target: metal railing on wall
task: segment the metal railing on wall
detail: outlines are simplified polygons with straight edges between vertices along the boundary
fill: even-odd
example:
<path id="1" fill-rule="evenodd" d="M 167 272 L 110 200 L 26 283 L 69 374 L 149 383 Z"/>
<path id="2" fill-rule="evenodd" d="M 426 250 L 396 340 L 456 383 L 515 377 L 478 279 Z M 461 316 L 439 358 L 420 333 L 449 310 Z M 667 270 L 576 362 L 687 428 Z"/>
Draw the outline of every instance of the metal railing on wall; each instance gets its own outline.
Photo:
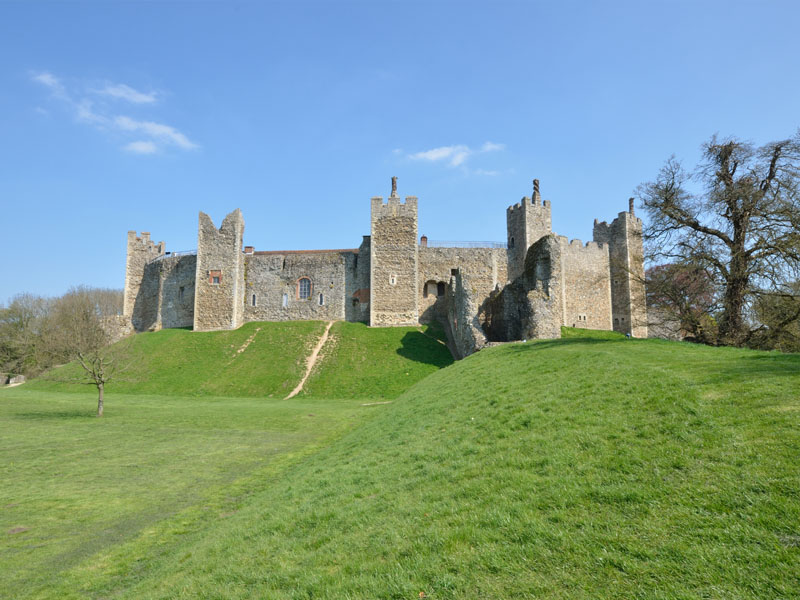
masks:
<path id="1" fill-rule="evenodd" d="M 168 258 L 179 256 L 188 256 L 197 254 L 197 250 L 178 251 L 168 252 L 153 259 L 151 262 L 162 260 Z"/>
<path id="2" fill-rule="evenodd" d="M 445 241 L 427 240 L 427 247 L 446 248 L 486 248 L 507 249 L 507 243 L 486 241 Z"/>

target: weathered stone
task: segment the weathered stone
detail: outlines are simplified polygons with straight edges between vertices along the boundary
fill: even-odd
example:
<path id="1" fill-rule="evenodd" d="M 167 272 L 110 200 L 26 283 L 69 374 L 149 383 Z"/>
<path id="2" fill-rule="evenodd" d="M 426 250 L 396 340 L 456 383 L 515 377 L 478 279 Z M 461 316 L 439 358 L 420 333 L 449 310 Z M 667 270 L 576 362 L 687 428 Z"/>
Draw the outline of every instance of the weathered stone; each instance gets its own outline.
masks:
<path id="1" fill-rule="evenodd" d="M 423 235 L 418 244 L 418 198 L 399 199 L 395 178 L 388 200 L 378 197 L 371 199 L 371 230 L 358 249 L 260 252 L 243 245 L 244 221 L 238 209 L 227 216 L 218 230 L 207 215 L 200 212 L 197 255 L 165 256 L 163 242 L 154 245 L 146 232 L 140 237 L 129 231 L 124 315 L 137 331 L 193 325 L 196 331 L 235 328 L 250 320 L 297 320 L 306 319 L 364 321 L 374 326 L 412 325 L 437 320 L 445 324 L 457 354 L 465 356 L 489 342 L 559 337 L 561 325 L 621 331 L 646 337 L 647 327 L 644 299 L 641 221 L 631 211 L 621 213 L 610 225 L 595 221 L 594 240 L 586 244 L 551 234 L 551 202 L 542 200 L 537 179 L 532 196 L 507 209 L 508 248 L 468 247 L 433 247 Z"/>

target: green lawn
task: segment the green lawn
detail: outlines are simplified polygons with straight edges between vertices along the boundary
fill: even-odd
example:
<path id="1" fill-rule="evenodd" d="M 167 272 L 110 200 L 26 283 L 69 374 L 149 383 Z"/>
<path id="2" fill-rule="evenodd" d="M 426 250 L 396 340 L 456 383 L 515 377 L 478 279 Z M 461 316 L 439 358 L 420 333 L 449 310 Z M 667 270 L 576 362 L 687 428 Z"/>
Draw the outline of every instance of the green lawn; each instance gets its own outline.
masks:
<path id="1" fill-rule="evenodd" d="M 627 339 L 614 335 L 568 330 L 563 340 L 511 344 L 486 350 L 429 375 L 388 404 L 364 407 L 364 400 L 318 400 L 314 390 L 290 401 L 109 396 L 109 418 L 92 419 L 93 397 L 13 389 L 0 392 L 0 449 L 4 458 L 0 558 L 6 597 L 233 598 L 418 598 L 421 591 L 429 598 L 797 598 L 800 588 L 800 356 Z M 347 384 L 345 377 L 325 379 L 328 389 Z"/>
<path id="2" fill-rule="evenodd" d="M 318 321 L 293 322 L 251 322 L 234 331 L 197 332 L 181 329 L 171 329 L 136 335 L 125 348 L 120 364 L 126 364 L 126 370 L 106 386 L 109 393 L 283 398 L 301 381 L 306 369 L 306 359 L 325 329 L 326 323 Z M 370 328 L 361 323 L 334 323 L 320 361 L 303 393 L 321 397 L 356 398 L 394 398 L 431 373 L 454 362 L 444 343 L 437 341 L 443 335 L 439 327 Z M 87 392 L 87 386 L 67 382 L 83 375 L 76 363 L 55 370 L 28 385 L 29 390 Z"/>

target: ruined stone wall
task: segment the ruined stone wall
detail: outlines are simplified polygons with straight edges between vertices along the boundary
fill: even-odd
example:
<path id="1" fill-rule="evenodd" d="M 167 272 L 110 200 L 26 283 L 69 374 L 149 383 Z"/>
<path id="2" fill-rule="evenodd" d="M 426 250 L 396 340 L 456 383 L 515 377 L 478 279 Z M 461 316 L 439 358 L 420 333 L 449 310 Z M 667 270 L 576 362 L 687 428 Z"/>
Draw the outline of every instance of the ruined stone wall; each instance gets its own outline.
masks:
<path id="1" fill-rule="evenodd" d="M 445 303 L 447 319 L 446 323 L 451 345 L 455 351 L 456 358 L 461 359 L 481 349 L 486 343 L 486 338 L 479 320 L 479 310 L 481 299 L 473 290 L 475 286 L 470 277 L 458 269 L 450 279 L 445 296 Z"/>
<path id="2" fill-rule="evenodd" d="M 144 266 L 143 273 L 138 285 L 137 294 L 133 302 L 131 320 L 134 330 L 138 332 L 160 329 L 159 311 L 161 296 L 160 283 L 160 269 L 157 261 L 151 261 Z"/>
<path id="3" fill-rule="evenodd" d="M 126 274 L 125 278 L 123 304 L 123 315 L 131 318 L 134 313 L 134 308 L 137 300 L 144 275 L 146 265 L 151 261 L 165 252 L 165 245 L 163 241 L 156 244 L 150 240 L 150 232 L 143 232 L 138 238 L 135 231 L 129 231 L 127 235 Z"/>
<path id="4" fill-rule="evenodd" d="M 644 280 L 644 271 L 642 241 L 642 221 L 633 214 L 632 200 L 628 212 L 621 212 L 611 224 L 595 220 L 593 234 L 594 241 L 609 244 L 611 292 L 613 329 L 622 333 L 629 333 L 636 337 L 647 337 L 647 322 Z"/>
<path id="5" fill-rule="evenodd" d="M 131 317 L 131 322 L 135 331 L 154 331 L 166 328 L 188 327 L 193 325 L 195 280 L 196 274 L 196 255 L 170 256 L 163 255 L 147 263 L 145 267 Z"/>
<path id="6" fill-rule="evenodd" d="M 364 322 L 369 323 L 370 315 L 370 264 L 371 242 L 370 236 L 363 236 L 362 243 L 357 252 L 344 255 L 345 263 L 345 320 L 352 322 Z"/>
<path id="7" fill-rule="evenodd" d="M 609 270 L 609 245 L 591 241 L 584 246 L 580 240 L 569 241 L 566 237 L 558 236 L 561 247 L 563 282 L 562 301 L 562 324 L 571 327 L 610 330 L 612 326 L 611 294 Z"/>
<path id="8" fill-rule="evenodd" d="M 489 341 L 511 341 L 525 339 L 550 339 L 559 338 L 562 319 L 564 280 L 561 242 L 558 236 L 551 234 L 540 239 L 529 249 L 522 274 L 503 288 L 493 293 L 483 304 L 480 310 L 479 319 Z"/>
<path id="9" fill-rule="evenodd" d="M 132 325 L 130 317 L 123 315 L 111 315 L 101 318 L 101 326 L 107 337 L 108 343 L 112 344 L 134 333 L 134 329 Z"/>
<path id="10" fill-rule="evenodd" d="M 194 304 L 197 255 L 184 255 L 182 256 L 172 256 L 161 258 L 155 261 L 159 266 L 161 287 L 160 298 L 160 328 L 167 328 L 192 327 L 194 322 Z"/>
<path id="11" fill-rule="evenodd" d="M 240 210 L 237 209 L 225 217 L 220 228 L 216 228 L 208 215 L 200 211 L 198 231 L 198 251 L 196 264 L 194 318 L 194 331 L 206 331 L 238 328 L 243 323 L 244 295 L 244 256 L 242 250 L 242 238 L 244 230 L 244 220 Z"/>
<path id="12" fill-rule="evenodd" d="M 409 326 L 418 324 L 418 270 L 417 225 L 417 197 L 407 197 L 402 204 L 400 198 L 393 194 L 385 204 L 380 196 L 371 199 L 370 282 L 370 326 Z"/>
<path id="13" fill-rule="evenodd" d="M 245 257 L 245 291 L 244 321 L 325 320 L 345 320 L 346 269 L 348 262 L 353 263 L 354 251 L 302 251 L 298 252 L 273 252 L 257 253 Z M 307 277 L 311 283 L 310 296 L 304 299 L 300 298 L 299 280 Z"/>
<path id="14" fill-rule="evenodd" d="M 540 193 L 538 180 L 534 180 L 534 191 L 531 198 L 523 197 L 520 203 L 508 207 L 506 214 L 507 218 L 508 250 L 507 256 L 508 264 L 508 279 L 513 281 L 522 274 L 528 248 L 542 237 L 552 232 L 551 215 L 551 201 L 542 202 Z"/>
<path id="15" fill-rule="evenodd" d="M 498 284 L 503 285 L 507 282 L 507 253 L 506 249 L 480 248 L 440 248 L 418 247 L 418 257 L 419 322 L 426 323 L 436 320 L 441 320 L 447 316 L 444 300 L 445 294 L 439 295 L 439 291 L 445 291 L 451 277 L 458 269 L 470 284 L 470 291 L 477 298 L 486 298 Z"/>

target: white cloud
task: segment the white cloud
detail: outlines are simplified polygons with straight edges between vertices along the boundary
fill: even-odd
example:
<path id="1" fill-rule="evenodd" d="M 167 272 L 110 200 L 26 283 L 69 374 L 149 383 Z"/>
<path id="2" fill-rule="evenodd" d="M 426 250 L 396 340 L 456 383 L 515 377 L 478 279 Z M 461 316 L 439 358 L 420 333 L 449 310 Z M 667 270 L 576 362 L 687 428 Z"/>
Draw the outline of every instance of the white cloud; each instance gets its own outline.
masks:
<path id="1" fill-rule="evenodd" d="M 150 141 L 135 141 L 124 146 L 124 149 L 130 152 L 138 154 L 152 154 L 157 152 L 158 148 L 154 142 Z"/>
<path id="2" fill-rule="evenodd" d="M 473 172 L 477 175 L 488 176 L 495 176 L 499 175 L 500 171 L 494 170 L 478 169 Z"/>
<path id="3" fill-rule="evenodd" d="M 138 121 L 126 116 L 117 116 L 114 120 L 114 124 L 119 128 L 126 131 L 142 132 L 155 139 L 176 145 L 184 149 L 196 149 L 198 146 L 192 142 L 182 133 L 176 129 L 170 126 L 150 121 Z"/>
<path id="4" fill-rule="evenodd" d="M 506 145 L 487 141 L 483 144 L 479 150 L 474 150 L 463 144 L 446 146 L 439 147 L 411 154 L 407 157 L 413 160 L 423 160 L 431 162 L 441 162 L 446 161 L 449 167 L 455 167 L 461 166 L 473 155 L 482 153 L 499 151 L 504 149 Z"/>
<path id="5" fill-rule="evenodd" d="M 495 143 L 488 141 L 483 144 L 481 148 L 481 152 L 487 152 L 500 151 L 506 149 L 504 144 Z"/>
<path id="6" fill-rule="evenodd" d="M 184 133 L 169 125 L 150 120 L 139 120 L 123 115 L 114 115 L 106 102 L 91 98 L 80 92 L 68 89 L 59 79 L 49 72 L 31 73 L 31 79 L 49 89 L 52 97 L 63 103 L 79 122 L 93 126 L 97 130 L 117 136 L 121 133 L 130 136 L 150 138 L 134 140 L 123 146 L 124 150 L 139 154 L 152 154 L 166 146 L 174 146 L 184 150 L 197 149 L 199 145 L 191 141 Z M 156 93 L 152 92 L 148 94 L 140 92 L 124 84 L 108 84 L 104 89 L 91 91 L 95 94 L 125 100 L 132 103 L 152 105 L 157 101 Z"/>
<path id="7" fill-rule="evenodd" d="M 429 150 L 416 153 L 409 156 L 412 160 L 424 160 L 432 162 L 447 160 L 450 166 L 458 166 L 464 162 L 471 152 L 467 146 L 463 145 L 454 145 L 435 148 Z"/>
<path id="8" fill-rule="evenodd" d="M 123 84 L 117 84 L 115 85 L 107 85 L 103 90 L 96 90 L 96 93 L 137 104 L 150 104 L 156 102 L 157 98 L 156 93 L 142 93 L 127 85 Z"/>

